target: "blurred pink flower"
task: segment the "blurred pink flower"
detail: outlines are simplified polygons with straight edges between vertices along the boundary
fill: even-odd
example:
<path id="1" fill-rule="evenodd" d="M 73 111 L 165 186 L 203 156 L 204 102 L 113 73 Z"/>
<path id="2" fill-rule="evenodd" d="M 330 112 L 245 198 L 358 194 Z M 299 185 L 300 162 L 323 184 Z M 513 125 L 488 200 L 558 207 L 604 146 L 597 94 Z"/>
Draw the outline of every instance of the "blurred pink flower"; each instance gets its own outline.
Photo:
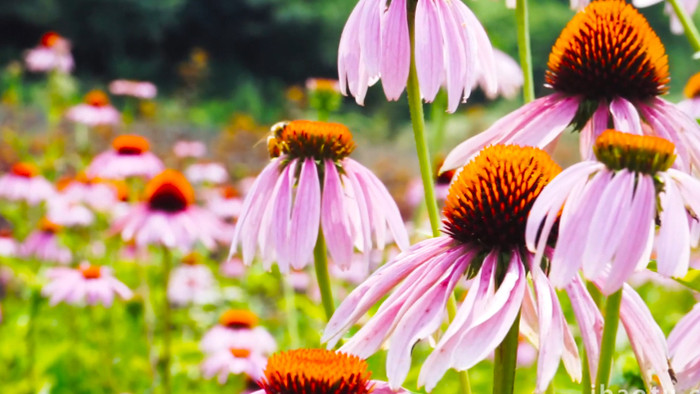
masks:
<path id="1" fill-rule="evenodd" d="M 122 95 L 131 96 L 142 99 L 153 99 L 157 93 L 157 88 L 153 83 L 145 81 L 119 80 L 112 81 L 109 85 L 109 90 L 112 95 Z"/>
<path id="2" fill-rule="evenodd" d="M 524 83 L 524 79 L 522 70 L 517 62 L 507 54 L 495 48 L 493 50 L 497 89 L 493 89 L 489 90 L 488 74 L 480 73 L 477 83 L 485 93 L 488 98 L 492 100 L 497 98 L 499 95 L 507 99 L 514 99 L 518 94 Z"/>
<path id="3" fill-rule="evenodd" d="M 271 161 L 264 169 L 246 196 L 241 215 L 237 223 L 231 247 L 231 254 L 235 253 L 240 242 L 244 262 L 249 265 L 258 251 L 265 266 L 268 270 L 274 260 L 282 272 L 288 272 L 290 264 L 294 269 L 301 269 L 311 260 L 319 231 L 324 235 L 330 255 L 338 266 L 347 267 L 351 262 L 356 245 L 368 259 L 372 248 L 383 249 L 389 231 L 401 250 L 408 247 L 408 236 L 398 209 L 387 189 L 372 172 L 348 156 L 354 148 L 351 132 L 342 124 L 308 121 L 293 121 L 284 125 L 269 142 Z"/>
<path id="4" fill-rule="evenodd" d="M 81 203 L 70 199 L 62 195 L 57 195 L 47 201 L 47 213 L 46 215 L 49 220 L 63 227 L 88 226 L 94 222 L 95 216 L 92 211 Z"/>
<path id="5" fill-rule="evenodd" d="M 57 183 L 57 188 L 61 196 L 62 196 L 70 201 L 83 203 L 98 211 L 107 211 L 113 208 L 118 202 L 118 193 L 117 186 L 112 183 L 103 181 L 98 178 L 93 178 L 89 177 L 84 173 L 80 173 L 74 178 L 70 178 L 62 180 Z"/>
<path id="6" fill-rule="evenodd" d="M 247 349 L 254 353 L 264 355 L 268 355 L 274 352 L 277 346 L 275 340 L 265 328 L 261 326 L 257 326 L 258 319 L 256 315 L 250 311 L 246 310 L 232 310 L 225 311 L 220 317 L 219 324 L 210 329 L 203 337 L 200 343 L 200 347 L 204 353 L 211 354 L 226 350 L 233 348 L 242 348 Z"/>
<path id="7" fill-rule="evenodd" d="M 50 298 L 49 304 L 53 306 L 62 301 L 71 304 L 82 304 L 93 305 L 100 303 L 107 307 L 112 305 L 115 294 L 124 299 L 130 299 L 133 293 L 128 287 L 113 276 L 109 267 L 91 265 L 86 262 L 82 262 L 78 269 L 66 268 L 51 268 L 47 274 L 49 281 L 42 290 L 42 294 Z"/>
<path id="8" fill-rule="evenodd" d="M 29 71 L 36 72 L 43 72 L 58 71 L 64 73 L 69 73 L 74 68 L 74 61 L 70 51 L 70 42 L 55 32 L 47 32 L 41 38 L 39 46 L 28 51 L 25 55 L 25 62 Z"/>
<path id="9" fill-rule="evenodd" d="M 0 256 L 8 257 L 12 257 L 18 255 L 18 243 L 14 238 L 11 230 L 7 229 L 0 229 Z"/>
<path id="10" fill-rule="evenodd" d="M 209 210 L 222 219 L 232 218 L 237 219 L 241 213 L 243 205 L 243 201 L 237 189 L 230 185 L 225 185 L 209 192 L 206 196 L 206 205 Z"/>
<path id="11" fill-rule="evenodd" d="M 185 170 L 186 177 L 193 183 L 207 183 L 220 184 L 226 182 L 228 179 L 229 174 L 223 164 L 215 162 L 201 162 L 192 164 Z"/>
<path id="12" fill-rule="evenodd" d="M 185 158 L 189 157 L 196 158 L 200 158 L 205 155 L 207 150 L 206 146 L 203 142 L 199 141 L 186 141 L 182 140 L 176 142 L 173 148 L 175 155 L 180 158 Z"/>
<path id="13" fill-rule="evenodd" d="M 190 304 L 201 305 L 212 303 L 218 299 L 217 283 L 211 271 L 206 265 L 195 262 L 189 262 L 189 260 L 182 260 L 186 263 L 175 268 L 171 273 L 167 293 L 169 301 L 174 305 L 183 306 Z"/>
<path id="14" fill-rule="evenodd" d="M 218 375 L 217 381 L 221 384 L 225 384 L 230 374 L 245 374 L 253 380 L 259 380 L 262 376 L 267 360 L 263 355 L 251 350 L 247 347 L 223 349 L 214 353 L 208 354 L 201 366 L 204 378 L 208 379 Z"/>
<path id="15" fill-rule="evenodd" d="M 54 186 L 47 179 L 40 175 L 38 168 L 30 163 L 20 162 L 14 164 L 11 169 L 10 173 L 5 174 L 0 177 L 0 197 L 12 201 L 24 201 L 31 205 L 36 205 L 53 197 L 56 192 Z"/>
<path id="16" fill-rule="evenodd" d="M 415 14 L 415 59 L 418 79 L 422 96 L 428 102 L 433 100 L 441 87 L 445 87 L 448 95 L 448 112 L 454 112 L 461 100 L 469 97 L 471 91 L 476 85 L 480 72 L 486 79 L 488 93 L 496 90 L 495 67 L 491 45 L 485 31 L 476 17 L 462 1 L 434 0 L 417 0 Z M 341 93 L 347 94 L 348 90 L 354 95 L 358 104 L 362 104 L 368 87 L 381 78 L 387 100 L 397 100 L 406 86 L 409 73 L 410 49 L 406 0 L 360 0 L 349 17 L 342 33 L 338 51 L 338 67 Z"/>
<path id="17" fill-rule="evenodd" d="M 667 55 L 662 43 L 643 16 L 631 5 L 621 0 L 604 0 L 590 3 L 584 11 L 578 12 L 561 33 L 551 51 L 545 78 L 547 87 L 553 89 L 553 93 L 530 102 L 500 119 L 485 131 L 461 143 L 449 153 L 443 166 L 445 170 L 459 168 L 484 147 L 493 144 L 515 144 L 546 148 L 554 145 L 562 132 L 569 127 L 580 132 L 580 152 L 583 158 L 591 158 L 593 141 L 611 124 L 618 130 L 629 133 L 660 136 L 673 142 L 678 150 L 677 166 L 686 170 L 700 166 L 700 125 L 676 106 L 660 97 L 668 91 L 669 76 Z M 624 36 L 630 38 L 627 45 L 607 48 Z"/>
<path id="18" fill-rule="evenodd" d="M 121 233 L 123 241 L 135 240 L 136 245 L 140 247 L 153 244 L 162 245 L 169 248 L 177 248 L 183 251 L 189 251 L 193 246 L 195 242 L 199 241 L 208 249 L 214 248 L 217 240 L 227 241 L 228 230 L 226 225 L 210 212 L 195 205 L 194 189 L 181 173 L 171 169 L 167 169 L 150 180 L 146 187 L 145 196 L 145 201 L 133 207 L 122 217 L 116 220 L 112 227 L 112 231 Z"/>
<path id="19" fill-rule="evenodd" d="M 550 232 L 555 222 L 559 222 L 557 241 L 552 258 L 550 280 L 557 287 L 565 286 L 579 269 L 583 268 L 584 276 L 591 281 L 606 277 L 601 286 L 604 294 L 608 295 L 618 290 L 634 271 L 647 266 L 655 248 L 657 269 L 660 274 L 667 276 L 684 276 L 688 269 L 691 247 L 698 242 L 691 234 L 694 212 L 700 212 L 700 181 L 683 172 L 670 168 L 676 155 L 673 143 L 658 137 L 633 135 L 608 129 L 599 136 L 593 147 L 597 161 L 583 161 L 568 168 L 547 186 L 534 204 L 527 223 L 526 238 L 528 248 L 536 254 L 535 261 L 539 262 L 545 253 Z"/>
<path id="20" fill-rule="evenodd" d="M 231 278 L 238 278 L 242 277 L 245 273 L 246 267 L 241 259 L 234 256 L 224 261 L 220 266 L 220 272 L 224 277 Z"/>
<path id="21" fill-rule="evenodd" d="M 322 339 L 331 349 L 349 328 L 393 288 L 395 288 L 368 322 L 339 349 L 366 359 L 385 343 L 389 343 L 386 364 L 386 370 L 390 387 L 398 388 L 410 371 L 412 347 L 420 340 L 427 338 L 439 329 L 445 318 L 447 301 L 462 276 L 473 279 L 465 300 L 435 348 L 423 363 L 417 382 L 431 391 L 449 368 L 465 370 L 486 358 L 503 340 L 520 312 L 536 326 L 540 346 L 537 376 L 537 392 L 544 391 L 555 374 L 561 358 L 570 375 L 577 381 L 582 374 L 577 349 L 555 293 L 540 265 L 532 263 L 532 255 L 525 250 L 523 235 L 529 209 L 542 188 L 561 170 L 543 150 L 515 146 L 493 146 L 485 149 L 459 172 L 452 184 L 443 210 L 445 235 L 420 242 L 377 270 L 345 299 L 328 323 Z M 528 271 L 537 300 L 532 299 L 528 284 Z"/>
<path id="22" fill-rule="evenodd" d="M 19 255 L 25 257 L 30 257 L 47 262 L 56 262 L 64 265 L 69 264 L 72 259 L 72 254 L 70 250 L 65 247 L 60 245 L 58 240 L 57 233 L 61 230 L 61 226 L 52 222 L 46 218 L 43 218 L 40 223 L 40 228 L 30 233 L 20 246 Z"/>
<path id="23" fill-rule="evenodd" d="M 700 304 L 696 304 L 691 311 L 686 314 L 676 325 L 668 336 L 668 341 L 669 353 L 671 360 L 671 366 L 674 370 L 677 382 L 674 388 L 680 392 L 690 392 L 690 390 L 700 388 L 700 337 L 697 330 L 700 325 Z"/>
<path id="24" fill-rule="evenodd" d="M 110 125 L 115 125 L 120 123 L 121 119 L 121 115 L 110 103 L 109 99 L 105 93 L 99 90 L 92 90 L 85 95 L 84 103 L 71 107 L 65 115 L 69 120 L 89 126 Z"/>
<path id="25" fill-rule="evenodd" d="M 112 143 L 112 149 L 104 152 L 96 156 L 92 161 L 86 170 L 86 174 L 90 177 L 96 177 L 108 179 L 120 179 L 133 176 L 141 176 L 150 178 L 163 171 L 164 167 L 163 163 L 156 155 L 149 151 L 150 147 L 150 143 L 146 138 L 136 135 L 122 135 L 115 138 Z"/>

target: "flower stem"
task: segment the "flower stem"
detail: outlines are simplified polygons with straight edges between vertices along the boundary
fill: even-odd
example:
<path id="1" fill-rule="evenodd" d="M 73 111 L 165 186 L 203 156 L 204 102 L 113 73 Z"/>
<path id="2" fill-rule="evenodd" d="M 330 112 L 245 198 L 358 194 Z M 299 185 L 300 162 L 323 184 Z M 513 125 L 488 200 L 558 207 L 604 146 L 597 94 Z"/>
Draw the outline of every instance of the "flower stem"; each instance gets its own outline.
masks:
<path id="1" fill-rule="evenodd" d="M 289 334 L 291 348 L 295 349 L 300 347 L 298 327 L 298 322 L 295 299 L 294 289 L 287 279 L 283 276 L 281 279 L 282 287 L 283 285 L 285 307 L 287 316 L 287 323 Z"/>
<path id="2" fill-rule="evenodd" d="M 162 385 L 164 394 L 171 394 L 170 372 L 171 350 L 171 336 L 172 314 L 171 308 L 167 293 L 172 262 L 172 256 L 170 251 L 167 247 L 163 247 L 163 292 L 164 298 L 162 307 L 163 309 L 163 346 L 162 355 L 160 360 Z"/>
<path id="3" fill-rule="evenodd" d="M 458 371 L 459 378 L 461 387 L 461 394 L 472 394 L 470 383 L 469 375 L 467 370 L 463 371 Z M 450 322 L 454 319 L 457 313 L 457 302 L 454 293 L 449 297 L 447 307 L 448 315 Z"/>
<path id="4" fill-rule="evenodd" d="M 679 19 L 683 27 L 685 34 L 693 49 L 696 53 L 696 56 L 700 51 L 700 34 L 692 19 L 687 13 L 683 7 L 679 4 L 678 0 L 667 0 L 673 8 L 675 13 Z"/>
<path id="5" fill-rule="evenodd" d="M 314 248 L 314 262 L 316 275 L 327 320 L 330 320 L 334 312 L 334 303 L 332 293 L 328 268 L 326 245 L 322 230 L 320 228 L 316 244 Z"/>
<path id="6" fill-rule="evenodd" d="M 609 296 L 606 301 L 605 309 L 604 324 L 600 355 L 594 392 L 603 392 L 609 383 L 615 347 L 615 342 L 619 321 L 620 308 L 623 290 L 621 289 Z"/>
<path id="7" fill-rule="evenodd" d="M 433 173 L 427 139 L 425 131 L 425 126 L 423 108 L 416 68 L 415 55 L 415 1 L 408 1 L 408 22 L 410 37 L 411 56 L 410 59 L 410 68 L 407 85 L 407 96 L 419 163 L 424 190 L 425 200 L 430 221 L 433 236 L 439 236 L 439 230 L 440 220 L 435 195 Z"/>
<path id="8" fill-rule="evenodd" d="M 524 102 L 527 103 L 533 101 L 535 97 L 534 92 L 534 88 L 531 49 L 529 29 L 528 13 L 527 0 L 516 0 L 516 8 L 515 12 L 516 16 L 517 34 L 517 38 L 520 62 L 524 77 L 523 92 Z"/>
<path id="9" fill-rule="evenodd" d="M 520 313 L 518 313 L 509 331 L 503 341 L 495 350 L 495 358 L 493 386 L 493 392 L 503 394 L 512 394 L 514 390 L 515 373 L 517 357 L 520 316 Z"/>

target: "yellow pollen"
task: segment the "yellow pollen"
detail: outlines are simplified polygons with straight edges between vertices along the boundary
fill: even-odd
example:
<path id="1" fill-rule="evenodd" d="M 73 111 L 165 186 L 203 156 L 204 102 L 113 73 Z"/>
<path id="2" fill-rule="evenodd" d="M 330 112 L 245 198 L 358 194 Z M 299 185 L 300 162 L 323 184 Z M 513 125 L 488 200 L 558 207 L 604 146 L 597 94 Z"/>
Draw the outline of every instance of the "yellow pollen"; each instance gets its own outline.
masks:
<path id="1" fill-rule="evenodd" d="M 547 84 L 557 91 L 574 95 L 582 95 L 586 98 L 594 100 L 622 97 L 630 100 L 645 99 L 665 93 L 669 80 L 668 61 L 664 46 L 645 18 L 631 5 L 622 0 L 600 0 L 591 2 L 583 11 L 577 13 L 564 29 L 552 49 L 549 59 L 546 80 Z"/>
<path id="2" fill-rule="evenodd" d="M 355 147 L 350 130 L 344 125 L 336 123 L 301 120 L 297 120 L 286 123 L 281 123 L 273 126 L 273 136 L 268 141 L 268 148 L 272 158 L 275 153 L 286 154 L 293 158 L 313 158 L 317 160 L 330 159 L 335 161 L 345 158 L 353 151 Z"/>
<path id="3" fill-rule="evenodd" d="M 248 310 L 232 310 L 227 311 L 222 314 L 219 320 L 220 324 L 227 327 L 232 328 L 247 328 L 249 329 L 257 325 L 258 317 L 252 312 Z"/>
<path id="4" fill-rule="evenodd" d="M 259 383 L 266 393 L 305 394 L 366 394 L 371 392 L 372 388 L 368 384 L 371 374 L 365 361 L 355 356 L 324 349 L 297 349 L 274 354 L 270 357 L 267 364 L 263 381 Z"/>
<path id="5" fill-rule="evenodd" d="M 532 204 L 542 190 L 561 170 L 548 154 L 539 148 L 510 145 L 494 145 L 484 149 L 457 174 L 450 187 L 443 211 L 445 230 L 451 237 L 461 242 L 480 245 L 487 250 L 499 248 L 506 249 L 524 245 L 525 224 Z"/>
<path id="6" fill-rule="evenodd" d="M 675 144 L 661 137 L 630 134 L 611 129 L 607 129 L 596 139 L 593 149 L 597 159 L 611 169 L 616 170 L 626 169 L 631 171 L 652 174 L 660 171 L 664 171 L 671 167 L 675 159 Z"/>

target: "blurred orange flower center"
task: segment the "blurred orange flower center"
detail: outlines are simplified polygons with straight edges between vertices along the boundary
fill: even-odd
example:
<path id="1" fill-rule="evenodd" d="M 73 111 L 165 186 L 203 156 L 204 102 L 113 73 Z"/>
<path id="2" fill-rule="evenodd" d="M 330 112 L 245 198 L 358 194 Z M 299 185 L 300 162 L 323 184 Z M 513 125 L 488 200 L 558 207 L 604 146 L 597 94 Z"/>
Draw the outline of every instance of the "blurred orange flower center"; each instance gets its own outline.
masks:
<path id="1" fill-rule="evenodd" d="M 113 140 L 112 145 L 113 149 L 122 155 L 139 155 L 143 153 L 148 151 L 150 147 L 149 141 L 144 137 L 137 135 L 133 135 L 122 135 L 117 137 Z"/>
<path id="2" fill-rule="evenodd" d="M 55 32 L 46 32 L 41 38 L 40 41 L 40 45 L 44 47 L 50 48 L 54 46 L 61 40 L 61 36 Z"/>
<path id="3" fill-rule="evenodd" d="M 85 279 L 95 279 L 100 278 L 101 274 L 101 270 L 100 266 L 88 265 L 86 266 L 81 266 L 79 269 Z"/>
<path id="4" fill-rule="evenodd" d="M 84 99 L 85 103 L 95 107 L 103 107 L 109 105 L 110 101 L 107 95 L 103 91 L 99 90 L 92 90 L 86 94 Z"/>
<path id="5" fill-rule="evenodd" d="M 241 348 L 231 348 L 230 351 L 233 356 L 237 358 L 246 358 L 250 356 L 251 352 L 250 350 Z"/>
<path id="6" fill-rule="evenodd" d="M 23 162 L 19 162 L 14 164 L 11 168 L 11 173 L 18 176 L 29 178 L 36 177 L 39 173 L 38 168 L 34 165 L 30 163 Z"/>
<path id="7" fill-rule="evenodd" d="M 162 172 L 150 180 L 146 186 L 145 193 L 147 201 L 151 210 L 163 211 L 172 213 L 182 211 L 195 202 L 194 194 L 194 190 L 189 182 L 180 172 L 171 169 L 167 169 Z"/>
<path id="8" fill-rule="evenodd" d="M 221 315 L 219 320 L 220 324 L 229 328 L 245 328 L 249 329 L 253 327 L 257 324 L 258 319 L 256 315 L 252 312 L 248 310 L 235 310 L 231 309 L 233 310 L 228 310 Z"/>
<path id="9" fill-rule="evenodd" d="M 694 98 L 700 96 L 700 71 L 691 77 L 688 81 L 684 89 L 684 95 L 689 98 Z"/>
<path id="10" fill-rule="evenodd" d="M 47 233 L 57 233 L 61 228 L 61 226 L 57 224 L 45 217 L 43 217 L 40 222 L 39 225 L 40 230 Z"/>

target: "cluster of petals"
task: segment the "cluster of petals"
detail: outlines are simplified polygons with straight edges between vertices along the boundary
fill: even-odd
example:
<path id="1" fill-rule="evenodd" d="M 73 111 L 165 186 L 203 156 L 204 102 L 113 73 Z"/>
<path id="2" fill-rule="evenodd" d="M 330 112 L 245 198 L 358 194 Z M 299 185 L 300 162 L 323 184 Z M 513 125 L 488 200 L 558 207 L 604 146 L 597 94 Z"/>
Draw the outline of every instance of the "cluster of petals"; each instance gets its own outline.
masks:
<path id="1" fill-rule="evenodd" d="M 97 106 L 85 103 L 82 103 L 71 107 L 66 114 L 66 118 L 74 122 L 86 125 L 91 127 L 105 125 L 118 125 L 121 121 L 121 114 L 116 108 L 109 104 L 101 106 Z"/>
<path id="2" fill-rule="evenodd" d="M 201 366 L 203 376 L 207 379 L 217 376 L 217 381 L 221 384 L 225 384 L 231 374 L 237 375 L 244 374 L 254 380 L 262 378 L 267 359 L 261 353 L 250 351 L 245 347 L 240 349 L 223 349 L 207 355 Z"/>
<path id="3" fill-rule="evenodd" d="M 668 343 L 671 366 L 674 370 L 677 381 L 676 388 L 679 392 L 690 392 L 690 390 L 700 388 L 700 342 L 697 333 L 697 328 L 700 324 L 700 304 L 696 304 L 693 309 L 682 318 L 676 325 L 668 336 Z"/>
<path id="4" fill-rule="evenodd" d="M 47 202 L 47 218 L 57 224 L 64 227 L 87 226 L 93 223 L 95 216 L 93 212 L 86 206 L 80 202 L 68 198 L 63 195 L 58 194 Z"/>
<path id="5" fill-rule="evenodd" d="M 126 152 L 118 147 L 113 146 L 112 148 L 97 155 L 86 169 L 86 174 L 90 177 L 94 177 L 108 179 L 120 179 L 137 176 L 151 178 L 165 169 L 164 165 L 158 157 L 147 149 L 143 149 L 137 152 L 129 151 Z M 113 145 L 117 142 L 116 138 Z"/>
<path id="6" fill-rule="evenodd" d="M 109 85 L 109 91 L 114 95 L 121 95 L 130 96 L 142 99 L 153 99 L 157 94 L 157 88 L 153 83 L 145 81 L 120 80 L 113 80 Z"/>
<path id="7" fill-rule="evenodd" d="M 13 171 L 0 176 L 0 197 L 12 201 L 23 201 L 31 205 L 35 205 L 48 200 L 55 196 L 56 191 L 52 183 L 42 176 L 34 173 L 19 171 L 26 164 L 22 163 L 18 163 L 13 166 Z"/>
<path id="8" fill-rule="evenodd" d="M 218 297 L 218 293 L 216 289 L 216 281 L 212 272 L 205 264 L 183 264 L 172 271 L 168 284 L 167 295 L 170 302 L 175 305 L 184 306 L 189 304 L 202 305 L 214 302 Z"/>
<path id="9" fill-rule="evenodd" d="M 176 156 L 180 158 L 199 158 L 203 157 L 206 153 L 206 146 L 203 142 L 199 141 L 190 141 L 180 140 L 182 141 L 177 141 L 173 147 L 173 151 Z"/>
<path id="10" fill-rule="evenodd" d="M 496 79 L 497 77 L 497 87 L 494 91 L 489 85 L 491 76 L 489 72 L 481 72 L 477 80 L 478 85 L 485 93 L 487 98 L 493 100 L 500 96 L 507 99 L 514 99 L 520 91 L 524 83 L 524 78 L 522 70 L 518 62 L 501 50 L 494 48 L 493 51 Z"/>
<path id="11" fill-rule="evenodd" d="M 35 258 L 42 261 L 49 262 L 54 262 L 62 264 L 69 264 L 72 259 L 72 252 L 67 248 L 59 243 L 59 239 L 56 232 L 43 229 L 39 229 L 30 233 L 22 243 L 19 248 L 19 255 L 28 258 Z"/>
<path id="12" fill-rule="evenodd" d="M 454 112 L 462 99 L 466 99 L 478 82 L 479 74 L 486 82 L 487 95 L 496 91 L 495 63 L 490 42 L 483 27 L 469 8 L 462 1 L 434 0 L 419 0 L 416 5 L 415 16 L 415 61 L 421 96 L 428 102 L 432 101 L 442 86 L 446 89 L 448 96 L 448 112 Z M 341 93 L 347 94 L 349 90 L 359 104 L 363 103 L 367 88 L 381 78 L 386 97 L 390 100 L 397 100 L 406 86 L 409 73 L 411 53 L 406 0 L 360 0 L 349 17 L 341 36 L 338 53 L 338 68 Z"/>
<path id="13" fill-rule="evenodd" d="M 28 70 L 32 72 L 46 72 L 57 71 L 63 73 L 70 73 L 74 67 L 74 61 L 70 51 L 70 42 L 66 39 L 54 32 L 48 32 L 42 37 L 40 45 L 27 51 L 25 55 L 25 62 Z"/>
<path id="14" fill-rule="evenodd" d="M 130 299 L 133 293 L 128 287 L 113 276 L 110 268 L 105 266 L 93 267 L 86 263 L 82 263 L 79 269 L 68 268 L 64 267 L 50 269 L 47 273 L 49 283 L 44 286 L 42 293 L 49 298 L 49 304 L 53 306 L 61 302 L 72 304 L 81 304 L 94 305 L 100 303 L 105 306 L 111 306 L 116 294 L 123 299 Z M 86 270 L 97 270 L 96 275 L 85 274 Z"/>
<path id="15" fill-rule="evenodd" d="M 82 179 L 80 175 L 77 179 L 68 181 L 59 187 L 59 192 L 61 196 L 70 201 L 82 203 L 98 211 L 109 211 L 118 201 L 116 186 L 107 182 L 96 179 Z"/>
<path id="16" fill-rule="evenodd" d="M 201 162 L 199 163 L 195 163 L 187 167 L 185 174 L 188 179 L 193 183 L 203 183 L 220 184 L 226 182 L 229 176 L 228 172 L 223 164 L 216 162 Z"/>
<path id="17" fill-rule="evenodd" d="M 222 219 L 233 218 L 238 218 L 242 212 L 243 200 L 238 194 L 237 190 L 230 186 L 223 186 L 215 190 L 211 190 L 205 195 L 206 205 L 209 210 Z"/>

